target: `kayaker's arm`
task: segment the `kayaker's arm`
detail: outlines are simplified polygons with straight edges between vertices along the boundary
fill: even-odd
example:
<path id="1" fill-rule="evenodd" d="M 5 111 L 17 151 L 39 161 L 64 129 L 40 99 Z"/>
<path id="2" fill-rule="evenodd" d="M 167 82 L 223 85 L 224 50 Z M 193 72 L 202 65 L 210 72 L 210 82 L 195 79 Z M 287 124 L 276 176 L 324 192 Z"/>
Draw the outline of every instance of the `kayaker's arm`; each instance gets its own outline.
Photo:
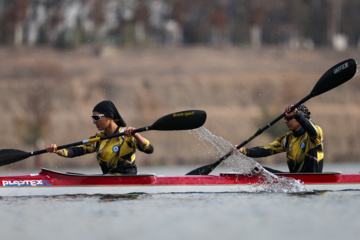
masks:
<path id="1" fill-rule="evenodd" d="M 150 142 L 150 141 L 143 137 L 138 133 L 134 133 L 132 132 L 136 129 L 132 127 L 127 127 L 125 130 L 125 135 L 128 137 L 127 140 L 131 139 L 131 141 L 127 141 L 127 143 L 129 147 L 133 147 L 145 153 L 149 154 L 153 153 L 154 149 Z"/>
<path id="2" fill-rule="evenodd" d="M 59 154 L 58 155 L 65 157 L 71 158 L 81 156 L 85 154 L 86 153 L 84 148 L 82 147 L 73 147 L 69 148 L 60 150 L 58 150 L 62 152 Z"/>
<path id="3" fill-rule="evenodd" d="M 149 140 L 148 140 L 144 138 L 145 141 L 142 143 L 138 142 L 135 137 L 133 138 L 126 138 L 126 143 L 129 147 L 138 149 L 139 150 L 142 152 L 149 154 L 153 153 L 154 151 L 154 149 L 152 145 Z"/>
<path id="4" fill-rule="evenodd" d="M 262 157 L 266 157 L 272 155 L 272 149 L 268 149 L 261 147 L 255 147 L 251 148 L 248 148 L 244 149 L 243 154 L 249 157 L 257 158 Z"/>
<path id="5" fill-rule="evenodd" d="M 82 146 L 73 147 L 61 149 L 58 150 L 56 144 L 52 144 L 45 149 L 49 152 L 58 154 L 60 156 L 67 157 L 71 158 L 83 155 L 87 153 L 87 151 L 86 147 Z"/>
<path id="6" fill-rule="evenodd" d="M 280 153 L 285 151 L 285 149 L 283 145 L 283 142 L 286 137 L 286 135 L 285 135 L 278 138 L 273 142 L 264 146 L 260 146 L 251 148 L 244 148 L 240 149 L 240 152 L 249 157 L 259 158 L 260 157 L 266 157 L 275 154 Z"/>
<path id="7" fill-rule="evenodd" d="M 296 115 L 295 113 L 294 116 L 295 120 L 299 122 L 302 128 L 308 133 L 310 137 L 315 137 L 319 134 L 318 133 L 316 129 L 309 119 L 306 118 L 302 113 L 303 112 L 297 111 Z"/>

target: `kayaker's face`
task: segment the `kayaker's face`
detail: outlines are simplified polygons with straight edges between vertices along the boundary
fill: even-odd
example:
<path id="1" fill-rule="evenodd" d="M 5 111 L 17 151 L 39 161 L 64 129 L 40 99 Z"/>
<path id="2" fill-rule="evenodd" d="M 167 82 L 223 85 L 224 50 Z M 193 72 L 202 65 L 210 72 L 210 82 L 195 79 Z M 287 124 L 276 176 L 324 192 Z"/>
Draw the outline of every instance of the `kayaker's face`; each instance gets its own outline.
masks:
<path id="1" fill-rule="evenodd" d="M 110 123 L 110 119 L 104 116 L 100 116 L 102 115 L 98 112 L 93 112 L 93 116 L 99 116 L 99 120 L 94 120 L 93 118 L 93 122 L 96 126 L 99 131 L 103 131 L 103 130 L 107 129 Z"/>
<path id="2" fill-rule="evenodd" d="M 292 119 L 288 120 L 290 119 L 285 119 L 284 121 L 290 131 L 296 131 L 300 130 L 301 126 L 300 123 L 293 118 Z"/>

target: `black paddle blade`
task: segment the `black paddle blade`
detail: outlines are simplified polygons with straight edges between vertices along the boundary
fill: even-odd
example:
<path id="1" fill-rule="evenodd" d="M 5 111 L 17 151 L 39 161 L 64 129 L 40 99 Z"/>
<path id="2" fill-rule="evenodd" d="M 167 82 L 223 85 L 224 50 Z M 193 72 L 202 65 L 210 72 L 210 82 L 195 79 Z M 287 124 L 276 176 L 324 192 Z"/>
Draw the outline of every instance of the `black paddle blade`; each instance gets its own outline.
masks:
<path id="1" fill-rule="evenodd" d="M 322 76 L 316 84 L 310 94 L 312 98 L 313 97 L 319 95 L 332 89 L 344 83 L 352 78 L 353 78 L 356 73 L 357 69 L 357 64 L 355 60 L 353 59 L 349 59 L 335 65 L 322 75 Z"/>
<path id="2" fill-rule="evenodd" d="M 0 166 L 1 166 L 13 163 L 19 161 L 20 161 L 31 156 L 31 153 L 20 150 L 12 149 L 0 149 Z"/>
<path id="3" fill-rule="evenodd" d="M 211 173 L 216 167 L 219 164 L 216 164 L 217 162 L 216 163 L 207 165 L 205 166 L 200 167 L 191 171 L 186 174 L 187 175 L 207 175 Z"/>
<path id="4" fill-rule="evenodd" d="M 151 130 L 169 131 L 176 130 L 189 130 L 201 127 L 205 122 L 207 116 L 205 111 L 199 110 L 190 110 L 186 111 L 183 111 L 170 114 L 167 115 L 159 119 L 152 125 L 150 126 Z"/>
<path id="5" fill-rule="evenodd" d="M 211 164 L 206 165 L 193 170 L 187 173 L 186 175 L 207 175 L 211 173 L 220 163 L 232 155 L 232 151 L 229 152 L 221 158 L 215 162 Z"/>

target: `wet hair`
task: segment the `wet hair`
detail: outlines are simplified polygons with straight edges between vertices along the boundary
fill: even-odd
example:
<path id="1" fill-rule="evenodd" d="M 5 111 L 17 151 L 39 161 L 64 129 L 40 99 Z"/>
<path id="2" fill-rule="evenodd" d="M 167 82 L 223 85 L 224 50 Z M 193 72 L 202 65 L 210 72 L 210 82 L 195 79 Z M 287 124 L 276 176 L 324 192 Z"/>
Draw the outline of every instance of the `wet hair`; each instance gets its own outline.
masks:
<path id="1" fill-rule="evenodd" d="M 304 105 L 303 104 L 299 106 L 298 105 L 297 110 L 303 114 L 305 118 L 310 119 L 310 115 L 311 113 L 308 108 Z"/>

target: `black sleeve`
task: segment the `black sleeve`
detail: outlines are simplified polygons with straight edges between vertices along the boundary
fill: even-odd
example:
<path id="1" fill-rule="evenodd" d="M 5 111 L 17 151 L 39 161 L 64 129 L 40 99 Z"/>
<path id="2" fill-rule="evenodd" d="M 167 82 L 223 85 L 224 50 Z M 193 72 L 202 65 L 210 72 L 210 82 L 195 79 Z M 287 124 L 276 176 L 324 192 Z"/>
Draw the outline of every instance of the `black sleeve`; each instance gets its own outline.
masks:
<path id="1" fill-rule="evenodd" d="M 154 152 L 154 149 L 152 145 L 150 143 L 150 147 L 149 145 L 148 150 L 147 148 L 144 152 L 148 154 L 150 154 Z"/>
<path id="2" fill-rule="evenodd" d="M 311 137 L 316 137 L 318 133 L 317 132 L 315 128 L 311 122 L 306 118 L 305 117 L 301 112 L 297 112 L 299 113 L 295 115 L 295 118 L 300 124 L 309 135 Z"/>
<path id="3" fill-rule="evenodd" d="M 265 157 L 269 156 L 273 154 L 273 150 L 271 149 L 266 149 L 262 147 L 252 147 L 254 148 L 250 148 L 246 149 L 246 156 L 251 157 L 257 158 L 261 157 Z"/>
<path id="4" fill-rule="evenodd" d="M 286 134 L 278 138 L 273 142 L 264 146 L 259 146 L 251 148 L 246 148 L 245 151 L 245 155 L 247 156 L 256 158 L 261 157 L 265 157 L 276 154 L 286 151 L 286 149 L 284 145 L 283 147 L 283 142 L 288 140 L 284 140 L 288 135 Z"/>
<path id="5" fill-rule="evenodd" d="M 66 149 L 68 153 L 67 156 L 69 158 L 71 158 L 81 156 L 85 154 L 85 151 L 83 147 L 70 147 L 72 148 L 68 148 Z"/>

